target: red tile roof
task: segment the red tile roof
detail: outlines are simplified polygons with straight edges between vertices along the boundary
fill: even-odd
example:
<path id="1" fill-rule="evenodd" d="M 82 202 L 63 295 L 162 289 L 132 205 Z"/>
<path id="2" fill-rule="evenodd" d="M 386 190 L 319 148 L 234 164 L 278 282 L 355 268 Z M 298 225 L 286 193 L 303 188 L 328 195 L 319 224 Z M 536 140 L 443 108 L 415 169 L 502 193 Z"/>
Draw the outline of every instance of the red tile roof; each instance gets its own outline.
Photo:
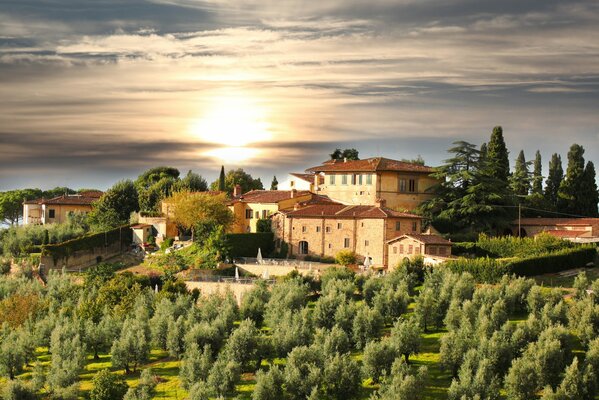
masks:
<path id="1" fill-rule="evenodd" d="M 311 198 L 309 200 L 298 203 L 300 207 L 303 207 L 313 205 L 332 204 L 341 205 L 342 203 L 333 200 L 328 197 L 329 196 L 323 195 L 313 194 Z"/>
<path id="2" fill-rule="evenodd" d="M 389 159 L 381 157 L 376 157 L 362 160 L 354 160 L 344 161 L 342 160 L 325 164 L 307 169 L 306 172 L 316 173 L 319 172 L 343 172 L 366 172 L 387 171 L 410 172 L 431 173 L 435 170 L 432 167 L 401 161 Z"/>
<path id="3" fill-rule="evenodd" d="M 400 240 L 404 238 L 411 238 L 419 241 L 424 244 L 445 245 L 451 245 L 450 241 L 438 235 L 430 234 L 405 234 L 390 240 L 386 243 L 391 243 Z"/>
<path id="4" fill-rule="evenodd" d="M 315 174 L 311 173 L 291 173 L 289 174 L 305 181 L 310 183 L 314 183 L 314 180 Z M 324 183 L 324 176 L 319 175 L 318 178 L 320 184 Z"/>
<path id="5" fill-rule="evenodd" d="M 90 205 L 94 202 L 98 201 L 103 194 L 103 192 L 99 191 L 87 191 L 76 194 L 63 195 L 49 199 L 44 199 L 42 198 L 25 202 L 25 204 L 37 204 L 42 205 L 42 204 L 65 205 Z"/>
<path id="6" fill-rule="evenodd" d="M 419 215 L 395 211 L 385 207 L 372 206 L 368 205 L 354 205 L 332 204 L 316 204 L 293 210 L 283 210 L 282 212 L 291 218 L 312 217 L 352 218 L 387 218 L 391 217 L 404 218 L 413 218 L 422 219 Z"/>
<path id="7" fill-rule="evenodd" d="M 582 226 L 599 225 L 599 218 L 522 218 L 520 221 L 520 225 L 537 226 Z M 518 225 L 519 221 L 515 219 L 512 223 L 514 225 Z"/>
<path id="8" fill-rule="evenodd" d="M 292 190 L 252 190 L 252 191 L 245 193 L 239 197 L 233 199 L 233 202 L 256 203 L 277 203 L 281 201 L 302 196 L 306 196 L 312 192 L 306 191 L 296 191 L 292 198 Z"/>

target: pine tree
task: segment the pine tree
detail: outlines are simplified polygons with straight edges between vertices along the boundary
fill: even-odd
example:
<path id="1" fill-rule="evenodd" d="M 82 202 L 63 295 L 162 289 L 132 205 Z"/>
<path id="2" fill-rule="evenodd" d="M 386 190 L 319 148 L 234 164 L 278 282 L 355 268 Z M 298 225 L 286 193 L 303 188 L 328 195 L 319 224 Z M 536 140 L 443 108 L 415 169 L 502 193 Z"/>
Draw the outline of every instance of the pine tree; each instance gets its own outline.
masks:
<path id="1" fill-rule="evenodd" d="M 495 126 L 493 130 L 490 140 L 487 146 L 487 156 L 490 173 L 490 176 L 496 179 L 507 186 L 508 184 L 508 179 L 510 175 L 510 171 L 508 155 L 508 151 L 504 140 L 502 126 Z"/>
<path id="2" fill-rule="evenodd" d="M 221 169 L 218 182 L 218 190 L 222 192 L 226 192 L 225 173 L 224 166 L 221 166 Z"/>
<path id="3" fill-rule="evenodd" d="M 532 188 L 532 193 L 541 195 L 543 194 L 542 183 L 543 179 L 542 172 L 542 163 L 541 154 L 539 150 L 537 150 L 535 156 L 533 167 Z"/>
<path id="4" fill-rule="evenodd" d="M 583 176 L 583 189 L 584 193 L 581 200 L 585 203 L 583 215 L 591 217 L 599 217 L 598 207 L 599 199 L 599 194 L 597 186 L 596 178 L 596 174 L 594 164 L 592 161 L 588 161 L 585 168 Z"/>
<path id="5" fill-rule="evenodd" d="M 524 152 L 525 151 L 521 150 L 516 160 L 514 172 L 510 179 L 511 188 L 516 195 L 525 196 L 529 194 L 531 182 L 530 179 L 530 173 L 528 169 L 529 163 L 527 163 L 525 157 Z"/>
<path id="6" fill-rule="evenodd" d="M 565 178 L 560 185 L 558 195 L 558 211 L 566 213 L 580 215 L 584 214 L 585 210 L 584 204 L 585 200 L 583 197 L 585 193 L 584 184 L 585 184 L 584 177 L 585 162 L 583 157 L 584 153 L 584 148 L 577 144 L 573 144 L 568 153 L 568 165 Z"/>
<path id="7" fill-rule="evenodd" d="M 549 165 L 548 176 L 546 180 L 546 185 L 544 194 L 547 201 L 553 209 L 557 209 L 558 199 L 558 194 L 560 186 L 563 180 L 563 170 L 561 156 L 554 152 L 550 161 Z"/>
<path id="8" fill-rule="evenodd" d="M 277 176 L 273 176 L 273 181 L 272 179 L 270 190 L 278 190 L 278 181 L 276 177 Z"/>

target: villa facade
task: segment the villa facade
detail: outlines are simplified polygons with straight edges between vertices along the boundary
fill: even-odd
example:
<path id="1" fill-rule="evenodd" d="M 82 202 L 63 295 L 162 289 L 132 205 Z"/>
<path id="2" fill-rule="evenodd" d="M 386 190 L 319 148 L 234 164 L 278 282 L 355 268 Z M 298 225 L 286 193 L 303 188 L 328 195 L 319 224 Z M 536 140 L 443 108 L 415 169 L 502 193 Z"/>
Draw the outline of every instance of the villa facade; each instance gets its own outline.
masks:
<path id="1" fill-rule="evenodd" d="M 24 225 L 35 224 L 46 224 L 67 222 L 69 215 L 81 213 L 86 214 L 92 211 L 92 204 L 100 199 L 103 193 L 100 191 L 86 191 L 75 194 L 67 194 L 49 199 L 40 198 L 35 200 L 25 201 L 23 204 L 23 221 Z"/>

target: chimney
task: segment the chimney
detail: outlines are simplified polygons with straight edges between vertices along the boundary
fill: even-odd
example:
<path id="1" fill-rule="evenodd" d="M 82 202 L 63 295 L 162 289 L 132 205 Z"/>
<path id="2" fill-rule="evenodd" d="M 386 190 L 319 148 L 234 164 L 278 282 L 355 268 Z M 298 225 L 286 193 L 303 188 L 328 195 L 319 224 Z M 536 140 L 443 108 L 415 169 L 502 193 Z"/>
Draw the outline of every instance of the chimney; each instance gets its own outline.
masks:
<path id="1" fill-rule="evenodd" d="M 233 197 L 235 198 L 241 196 L 241 186 L 238 184 L 237 183 L 234 187 L 233 192 Z"/>
<path id="2" fill-rule="evenodd" d="M 290 198 L 295 198 L 297 194 L 297 190 L 296 189 L 292 189 L 290 192 Z"/>
<path id="3" fill-rule="evenodd" d="M 386 200 L 382 198 L 377 198 L 375 202 L 376 206 L 379 207 L 386 207 Z"/>
<path id="4" fill-rule="evenodd" d="M 347 163 L 347 157 L 344 157 L 344 163 Z"/>

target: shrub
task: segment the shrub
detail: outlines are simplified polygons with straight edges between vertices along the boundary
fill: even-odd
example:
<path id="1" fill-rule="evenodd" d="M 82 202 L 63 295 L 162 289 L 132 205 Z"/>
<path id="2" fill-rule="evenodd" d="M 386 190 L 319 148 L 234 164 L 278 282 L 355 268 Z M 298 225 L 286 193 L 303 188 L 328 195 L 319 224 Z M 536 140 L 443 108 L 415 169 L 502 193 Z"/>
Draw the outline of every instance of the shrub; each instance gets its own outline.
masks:
<path id="1" fill-rule="evenodd" d="M 128 387 L 124 380 L 120 376 L 110 373 L 109 369 L 104 369 L 96 374 L 93 379 L 93 387 L 90 392 L 90 400 L 122 400 L 126 393 L 127 393 Z"/>
<path id="2" fill-rule="evenodd" d="M 230 253 L 231 257 L 256 257 L 260 248 L 262 255 L 268 255 L 274 250 L 274 234 L 271 232 L 260 232 L 258 233 L 250 233 L 226 234 L 226 239 L 230 247 Z"/>
<path id="3" fill-rule="evenodd" d="M 5 400 L 34 400 L 38 398 L 33 389 L 19 380 L 8 380 L 4 385 L 1 392 L 1 398 Z"/>
<path id="4" fill-rule="evenodd" d="M 342 250 L 337 253 L 335 257 L 335 261 L 336 263 L 344 266 L 351 265 L 356 263 L 356 255 L 353 251 L 349 250 Z"/>
<path id="5" fill-rule="evenodd" d="M 161 243 L 160 248 L 163 251 L 169 248 L 173 245 L 174 241 L 174 239 L 169 237 L 170 238 L 167 238 Z"/>
<path id="6" fill-rule="evenodd" d="M 1 275 L 5 275 L 9 273 L 11 269 L 11 261 L 7 259 L 0 259 L 0 273 Z"/>

